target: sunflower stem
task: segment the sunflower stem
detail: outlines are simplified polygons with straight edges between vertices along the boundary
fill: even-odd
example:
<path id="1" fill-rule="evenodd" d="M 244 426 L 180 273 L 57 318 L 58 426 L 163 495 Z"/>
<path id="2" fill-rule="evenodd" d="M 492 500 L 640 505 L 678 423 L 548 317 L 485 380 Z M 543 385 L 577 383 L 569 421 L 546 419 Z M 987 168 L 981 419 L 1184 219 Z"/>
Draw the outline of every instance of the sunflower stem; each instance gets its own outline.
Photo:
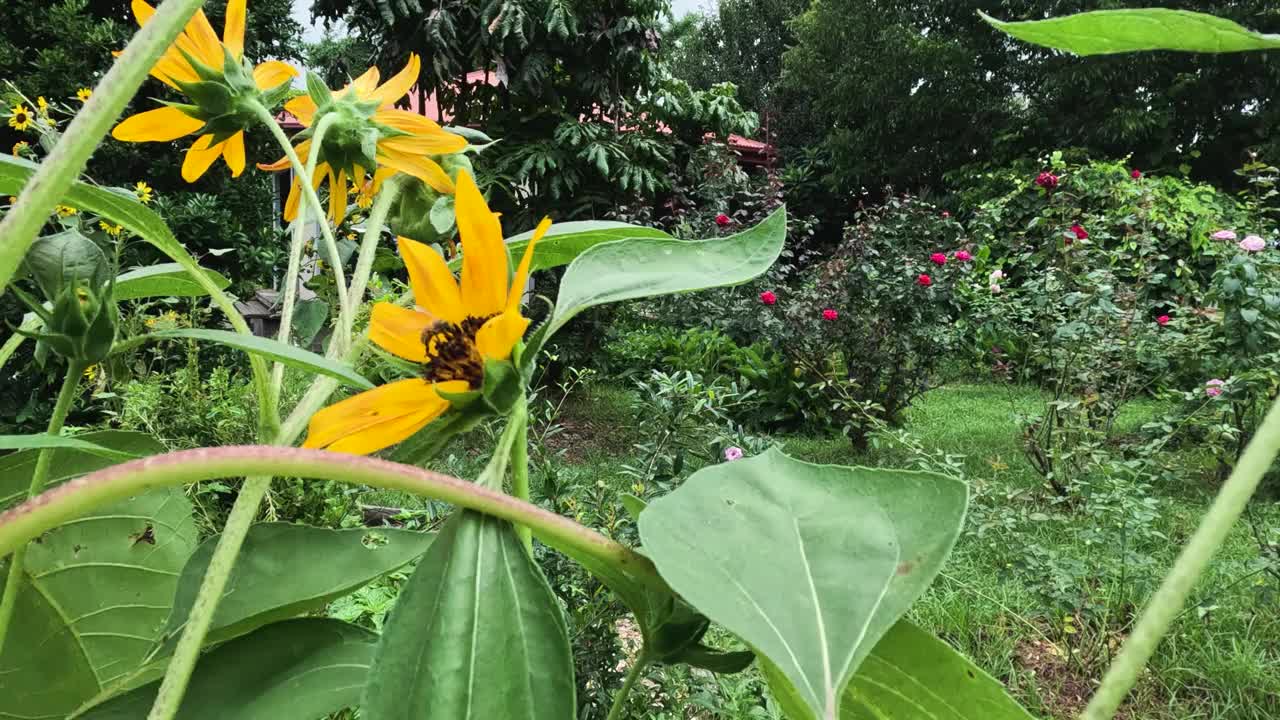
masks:
<path id="1" fill-rule="evenodd" d="M 0 603 L 0 653 L 2 653 L 22 580 L 27 543 L 15 547 L 9 561 L 8 573 Z M 60 434 L 75 397 L 86 364 L 69 359 L 65 376 L 45 433 L 55 437 Z M 42 490 L 46 481 L 54 450 L 47 448 L 40 451 L 26 495 L 27 500 L 34 497 Z"/>
<path id="2" fill-rule="evenodd" d="M 292 228 L 288 264 L 285 280 L 279 332 L 277 338 L 280 342 L 289 344 L 291 337 L 293 315 L 296 304 L 300 279 L 301 252 L 305 241 L 305 216 L 295 218 Z M 305 169 L 306 177 L 311 177 L 318 162 L 319 149 L 324 136 L 335 117 L 327 114 L 315 126 L 311 149 Z M 284 364 L 277 361 L 272 368 L 271 385 L 274 401 L 278 406 L 283 382 Z"/>
<path id="3" fill-rule="evenodd" d="M 1280 449 L 1280 397 L 1273 404 L 1195 532 L 1177 558 L 1173 567 L 1150 600 L 1081 716 L 1083 720 L 1107 720 L 1112 718 L 1173 621 L 1180 613 L 1195 584 L 1239 518 Z"/>
<path id="4" fill-rule="evenodd" d="M 320 450 L 266 446 L 233 446 L 180 451 L 115 465 L 52 489 L 0 515 L 0 553 L 8 552 L 53 527 L 80 516 L 92 508 L 151 489 L 244 475 L 316 478 L 402 491 L 450 503 L 532 528 L 534 535 L 550 546 L 574 557 L 589 557 L 654 590 L 671 592 L 650 561 L 641 555 L 587 527 L 502 492 L 473 483 L 415 467 L 378 459 Z M 247 482 L 242 497 L 250 489 Z"/>
<path id="5" fill-rule="evenodd" d="M 203 579 L 149 714 L 147 720 L 171 720 L 177 713 L 217 607 L 247 533 L 270 486 L 272 475 L 259 475 L 246 478 L 213 552 Z"/>
<path id="6" fill-rule="evenodd" d="M 79 113 L 74 117 L 61 138 L 24 187 L 16 202 L 0 223 L 0 294 L 4 291 L 50 214 L 85 167 L 89 158 L 158 60 L 202 4 L 204 0 L 166 0 L 132 39 L 101 80 Z"/>
<path id="7" fill-rule="evenodd" d="M 606 720 L 620 720 L 628 697 L 635 684 L 642 676 L 651 661 L 647 652 L 642 650 L 626 674 L 623 684 L 615 696 Z"/>
<path id="8" fill-rule="evenodd" d="M 360 307 L 372 272 L 373 263 L 380 238 L 392 205 L 399 195 L 400 185 L 396 175 L 383 182 L 366 221 L 364 233 L 355 268 L 353 272 L 348 301 L 352 307 Z M 343 329 L 349 338 L 352 332 L 352 326 Z"/>
<path id="9" fill-rule="evenodd" d="M 263 104 L 254 101 L 252 107 L 262 123 L 267 126 L 287 157 L 298 182 L 300 190 L 310 209 L 316 214 L 329 257 L 337 291 L 339 308 L 339 327 L 349 327 L 351 310 L 347 298 L 347 285 L 334 234 L 328 220 L 327 214 L 311 182 L 312 178 L 298 156 L 293 146 L 274 116 Z M 346 342 L 346 338 L 337 337 L 337 342 L 341 344 Z M 319 147 L 319 143 L 313 140 L 313 148 Z M 299 220 L 305 216 L 300 214 Z"/>
<path id="10" fill-rule="evenodd" d="M 519 423 L 511 450 L 512 478 L 512 494 L 517 498 L 526 502 L 530 501 L 529 469 L 528 464 L 528 416 L 526 396 L 522 393 L 517 405 L 523 410 L 520 414 Z M 531 557 L 533 553 L 531 531 L 526 525 L 516 525 L 517 535 Z"/>

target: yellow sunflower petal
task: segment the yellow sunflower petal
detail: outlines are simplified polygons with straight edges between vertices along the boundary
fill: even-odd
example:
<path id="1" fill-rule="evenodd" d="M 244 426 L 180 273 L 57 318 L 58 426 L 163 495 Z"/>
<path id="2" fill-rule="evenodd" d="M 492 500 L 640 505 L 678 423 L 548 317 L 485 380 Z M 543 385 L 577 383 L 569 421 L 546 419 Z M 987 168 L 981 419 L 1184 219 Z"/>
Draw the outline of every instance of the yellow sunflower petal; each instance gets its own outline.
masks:
<path id="1" fill-rule="evenodd" d="M 455 202 L 456 221 L 462 245 L 461 289 L 463 301 L 469 316 L 486 317 L 501 312 L 505 308 L 508 292 L 509 269 L 507 252 L 498 218 L 490 210 L 470 174 L 464 170 L 459 172 Z"/>
<path id="2" fill-rule="evenodd" d="M 509 310 L 489 319 L 476 333 L 476 346 L 481 355 L 489 359 L 502 360 L 509 358 L 514 345 L 523 335 L 530 323 L 528 319 L 521 316 L 518 310 Z"/>
<path id="3" fill-rule="evenodd" d="M 186 154 L 182 168 L 182 176 L 185 181 L 192 183 L 199 179 L 208 169 L 217 158 L 221 156 L 223 149 L 223 143 L 212 144 L 213 135 L 207 134 L 199 137 Z"/>
<path id="4" fill-rule="evenodd" d="M 258 64 L 253 71 L 253 77 L 257 88 L 264 91 L 275 88 L 297 76 L 297 70 L 286 63 L 272 60 Z"/>
<path id="5" fill-rule="evenodd" d="M 222 154 L 232 172 L 232 177 L 239 177 L 242 173 L 246 164 L 245 156 L 244 131 L 238 131 L 223 143 L 223 149 Z"/>
<path id="6" fill-rule="evenodd" d="M 512 280 L 506 306 L 507 312 L 518 310 L 526 285 L 536 244 L 545 234 L 552 224 L 550 218 L 544 218 L 536 228 L 526 248 L 520 263 Z"/>
<path id="7" fill-rule="evenodd" d="M 398 237 L 398 248 L 407 268 L 416 303 L 433 316 L 449 323 L 461 323 L 467 315 L 457 283 L 443 258 L 428 246 L 404 237 Z"/>
<path id="8" fill-rule="evenodd" d="M 423 116 L 412 112 L 394 109 L 385 109 L 375 112 L 373 117 L 374 121 L 410 134 L 412 136 L 395 136 L 382 141 L 382 145 L 407 152 L 414 152 L 432 154 L 449 154 L 462 151 L 467 145 L 466 139 L 443 129 L 438 124 Z"/>
<path id="9" fill-rule="evenodd" d="M 229 0 L 226 8 L 223 37 L 222 41 L 236 61 L 242 59 L 246 19 L 246 0 Z"/>
<path id="10" fill-rule="evenodd" d="M 404 308 L 394 304 L 384 302 L 373 305 L 369 335 L 370 339 L 383 349 L 406 360 L 421 363 L 426 360 L 426 350 L 423 340 L 423 333 L 436 321 L 431 315 L 425 312 Z"/>
<path id="11" fill-rule="evenodd" d="M 345 170 L 339 170 L 335 175 L 331 168 L 328 176 L 329 182 L 329 217 L 335 225 L 339 225 L 343 222 L 348 204 L 348 188 Z"/>
<path id="12" fill-rule="evenodd" d="M 174 46 L 167 49 L 163 56 L 165 60 L 177 62 L 185 66 L 190 72 L 190 65 L 175 48 L 179 48 L 197 58 L 201 57 L 201 50 L 190 36 L 188 32 L 184 31 L 175 39 Z M 140 27 L 144 26 L 150 19 L 155 12 L 155 8 L 143 0 L 132 0 L 131 9 Z M 191 30 L 192 19 L 185 30 Z M 215 67 L 221 67 L 220 61 Z M 191 71 L 193 77 L 195 72 Z"/>
<path id="13" fill-rule="evenodd" d="M 176 82 L 196 82 L 200 80 L 188 61 L 177 52 L 169 50 L 158 60 L 156 65 L 151 70 L 149 74 L 176 89 L 181 90 Z"/>
<path id="14" fill-rule="evenodd" d="M 112 135 L 115 139 L 127 142 L 159 142 L 170 141 L 195 132 L 205 125 L 202 121 L 192 118 L 176 108 L 166 106 L 134 115 L 119 123 L 112 131 Z"/>
<path id="15" fill-rule="evenodd" d="M 292 99 L 285 103 L 284 107 L 286 111 L 293 115 L 304 127 L 309 127 L 312 123 L 315 114 L 317 109 L 314 101 L 308 95 L 302 95 Z"/>
<path id="16" fill-rule="evenodd" d="M 212 68 L 219 69 L 223 66 L 223 54 L 222 45 L 206 15 L 202 9 L 196 12 L 185 28 L 185 34 L 190 38 L 198 52 L 197 59 Z"/>
<path id="17" fill-rule="evenodd" d="M 402 70 L 379 87 L 372 94 L 372 99 L 376 99 L 380 105 L 389 105 L 401 99 L 418 81 L 420 69 L 420 59 L 416 53 L 410 53 L 407 64 Z"/>
<path id="18" fill-rule="evenodd" d="M 312 417 L 304 447 L 327 447 L 333 451 L 363 454 L 374 452 L 401 441 L 445 412 L 450 404 L 436 392 L 436 387 L 419 378 L 412 378 L 380 386 L 323 409 Z M 467 383 L 462 380 L 438 384 L 441 390 L 454 393 L 467 391 Z"/>
<path id="19" fill-rule="evenodd" d="M 258 169 L 266 171 L 278 171 L 290 168 L 291 164 L 287 156 L 286 156 L 274 162 L 270 163 L 257 163 Z M 304 140 L 295 147 L 296 154 L 305 162 L 310 150 L 310 140 Z"/>
<path id="20" fill-rule="evenodd" d="M 392 150 L 383 151 L 385 140 L 378 144 L 379 153 L 378 158 L 382 163 L 393 169 L 418 178 L 442 194 L 453 194 L 455 190 L 455 185 L 439 164 L 427 157 L 415 154 L 409 154 Z"/>
<path id="21" fill-rule="evenodd" d="M 293 222 L 297 217 L 299 208 L 301 191 L 299 179 L 295 176 L 291 182 L 289 193 L 287 197 L 283 212 L 283 219 L 287 222 Z"/>
<path id="22" fill-rule="evenodd" d="M 368 99 L 376 89 L 380 78 L 380 73 L 377 67 L 375 66 L 370 68 L 346 87 L 344 91 L 348 89 L 355 89 L 357 96 L 361 99 Z"/>

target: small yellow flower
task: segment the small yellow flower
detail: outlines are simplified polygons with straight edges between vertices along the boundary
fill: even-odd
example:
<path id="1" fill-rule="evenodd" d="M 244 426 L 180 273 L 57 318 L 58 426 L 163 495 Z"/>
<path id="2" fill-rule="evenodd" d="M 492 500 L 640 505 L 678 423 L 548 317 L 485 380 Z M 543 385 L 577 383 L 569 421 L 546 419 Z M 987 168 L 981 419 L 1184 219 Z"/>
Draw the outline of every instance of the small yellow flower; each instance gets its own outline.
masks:
<path id="1" fill-rule="evenodd" d="M 8 122 L 9 126 L 19 131 L 25 131 L 34 123 L 34 117 L 30 109 L 20 103 L 12 108 L 10 113 Z"/>
<path id="2" fill-rule="evenodd" d="M 40 123 L 50 128 L 55 128 L 57 125 L 57 121 L 53 118 L 46 116 L 42 116 L 40 119 Z"/>
<path id="3" fill-rule="evenodd" d="M 139 202 L 145 204 L 149 203 L 153 198 L 153 189 L 144 181 L 138 181 L 135 186 L 135 193 Z"/>
<path id="4" fill-rule="evenodd" d="M 25 153 L 30 150 L 30 146 L 28 142 L 24 141 L 19 141 L 12 146 L 12 155 L 16 157 L 20 157 Z"/>
<path id="5" fill-rule="evenodd" d="M 463 247 L 461 279 L 456 281 L 444 258 L 429 246 L 401 237 L 398 246 L 407 268 L 416 303 L 424 310 L 409 309 L 386 301 L 373 306 L 369 337 L 384 350 L 420 366 L 421 376 L 390 383 L 348 398 L 314 414 L 303 446 L 356 454 L 368 454 L 400 442 L 445 413 L 452 406 L 446 395 L 462 393 L 482 387 L 486 360 L 506 361 L 531 322 L 521 314 L 520 304 L 536 244 L 550 227 L 550 219 L 544 219 L 534 232 L 513 278 L 499 220 L 489 208 L 470 175 L 463 169 L 458 176 L 456 202 L 457 223 Z"/>
<path id="6" fill-rule="evenodd" d="M 48 115 L 49 104 L 46 99 L 42 96 L 38 96 L 37 101 L 37 106 L 39 114 L 44 115 Z"/>
<path id="7" fill-rule="evenodd" d="M 99 227 L 110 236 L 115 237 L 119 237 L 122 233 L 124 229 L 122 225 L 112 225 L 103 220 L 99 220 Z"/>
<path id="8" fill-rule="evenodd" d="M 348 232 L 345 236 L 347 240 L 351 241 L 355 241 L 357 237 L 356 233 L 354 232 Z"/>
<path id="9" fill-rule="evenodd" d="M 82 87 L 77 90 L 76 95 L 76 99 L 85 104 L 92 94 L 92 90 L 90 88 Z"/>
<path id="10" fill-rule="evenodd" d="M 61 217 L 68 217 L 77 214 L 78 210 L 74 207 L 65 205 L 56 205 L 56 213 Z"/>
<path id="11" fill-rule="evenodd" d="M 87 366 L 82 374 L 91 384 L 95 381 L 98 375 L 98 364 Z"/>

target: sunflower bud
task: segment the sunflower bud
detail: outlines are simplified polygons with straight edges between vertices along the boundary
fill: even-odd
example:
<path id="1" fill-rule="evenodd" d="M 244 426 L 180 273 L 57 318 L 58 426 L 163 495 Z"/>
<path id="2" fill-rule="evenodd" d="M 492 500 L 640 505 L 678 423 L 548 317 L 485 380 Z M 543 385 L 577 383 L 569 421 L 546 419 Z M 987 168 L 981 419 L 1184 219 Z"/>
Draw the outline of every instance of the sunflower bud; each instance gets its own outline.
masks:
<path id="1" fill-rule="evenodd" d="M 73 229 L 58 234 L 41 238 L 34 244 L 24 260 L 24 266 L 48 301 L 47 305 L 15 288 L 16 293 L 44 322 L 45 332 L 16 331 L 23 335 L 40 341 L 55 352 L 69 359 L 88 364 L 96 363 L 107 356 L 115 340 L 118 312 L 112 296 L 114 287 L 110 265 L 105 255 L 94 242 Z"/>
<path id="2" fill-rule="evenodd" d="M 452 195 L 441 193 L 419 179 L 408 177 L 402 180 L 401 190 L 394 207 L 388 218 L 388 226 L 396 235 L 410 238 L 428 244 L 434 244 L 451 235 L 455 224 L 454 199 Z M 467 155 L 460 153 L 440 156 L 436 159 L 450 179 L 456 179 L 459 171 L 464 170 L 473 175 L 473 167 Z"/>

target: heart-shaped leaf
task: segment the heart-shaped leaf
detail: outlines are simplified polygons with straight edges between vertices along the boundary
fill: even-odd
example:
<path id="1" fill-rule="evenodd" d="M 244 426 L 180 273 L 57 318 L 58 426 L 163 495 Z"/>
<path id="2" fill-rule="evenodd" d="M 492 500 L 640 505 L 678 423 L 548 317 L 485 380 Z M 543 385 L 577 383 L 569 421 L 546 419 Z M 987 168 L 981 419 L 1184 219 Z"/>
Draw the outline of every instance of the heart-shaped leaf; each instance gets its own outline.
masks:
<path id="1" fill-rule="evenodd" d="M 738 635 L 792 684 L 810 719 L 835 720 L 845 686 L 875 645 L 933 580 L 959 533 L 967 503 L 967 487 L 960 481 L 928 473 L 813 465 L 772 450 L 760 456 L 701 469 L 674 492 L 651 503 L 640 516 L 639 527 L 646 551 L 675 591 L 707 617 Z"/>
<path id="2" fill-rule="evenodd" d="M 786 208 L 780 208 L 754 227 L 729 237 L 698 241 L 686 241 L 656 237 L 632 238 L 595 245 L 573 259 L 561 281 L 556 308 L 547 330 L 548 336 L 578 313 L 592 306 L 631 299 L 671 294 L 743 283 L 765 272 L 781 253 L 786 237 Z"/>
<path id="3" fill-rule="evenodd" d="M 449 519 L 405 586 L 386 624 L 360 708 L 365 720 L 476 720 L 480 718 L 521 718 L 527 720 L 571 720 L 575 714 L 575 685 L 567 630 L 560 606 L 537 565 L 530 558 L 508 522 L 462 510 Z"/>
<path id="4" fill-rule="evenodd" d="M 304 618 L 271 624 L 216 648 L 200 659 L 176 715 L 176 720 L 315 720 L 357 704 L 377 642 L 377 634 L 356 626 L 326 618 Z M 146 717 L 157 693 L 158 680 L 97 706 L 82 716 L 86 720 L 139 720 Z"/>
<path id="5" fill-rule="evenodd" d="M 139 666 L 159 637 L 177 586 L 178 574 L 196 545 L 197 536 L 191 506 L 181 488 L 159 488 L 118 503 L 97 508 L 86 515 L 46 533 L 28 547 L 13 621 L 0 660 L 0 709 L 17 717 L 62 717 Z"/>
<path id="6" fill-rule="evenodd" d="M 1230 20 L 1192 11 L 1156 8 L 1093 11 L 1042 20 L 1018 22 L 1003 22 L 978 11 L 982 18 L 996 28 L 1027 42 L 1068 51 L 1082 56 L 1154 50 L 1217 53 L 1272 49 L 1280 48 L 1280 35 L 1253 32 Z"/>

